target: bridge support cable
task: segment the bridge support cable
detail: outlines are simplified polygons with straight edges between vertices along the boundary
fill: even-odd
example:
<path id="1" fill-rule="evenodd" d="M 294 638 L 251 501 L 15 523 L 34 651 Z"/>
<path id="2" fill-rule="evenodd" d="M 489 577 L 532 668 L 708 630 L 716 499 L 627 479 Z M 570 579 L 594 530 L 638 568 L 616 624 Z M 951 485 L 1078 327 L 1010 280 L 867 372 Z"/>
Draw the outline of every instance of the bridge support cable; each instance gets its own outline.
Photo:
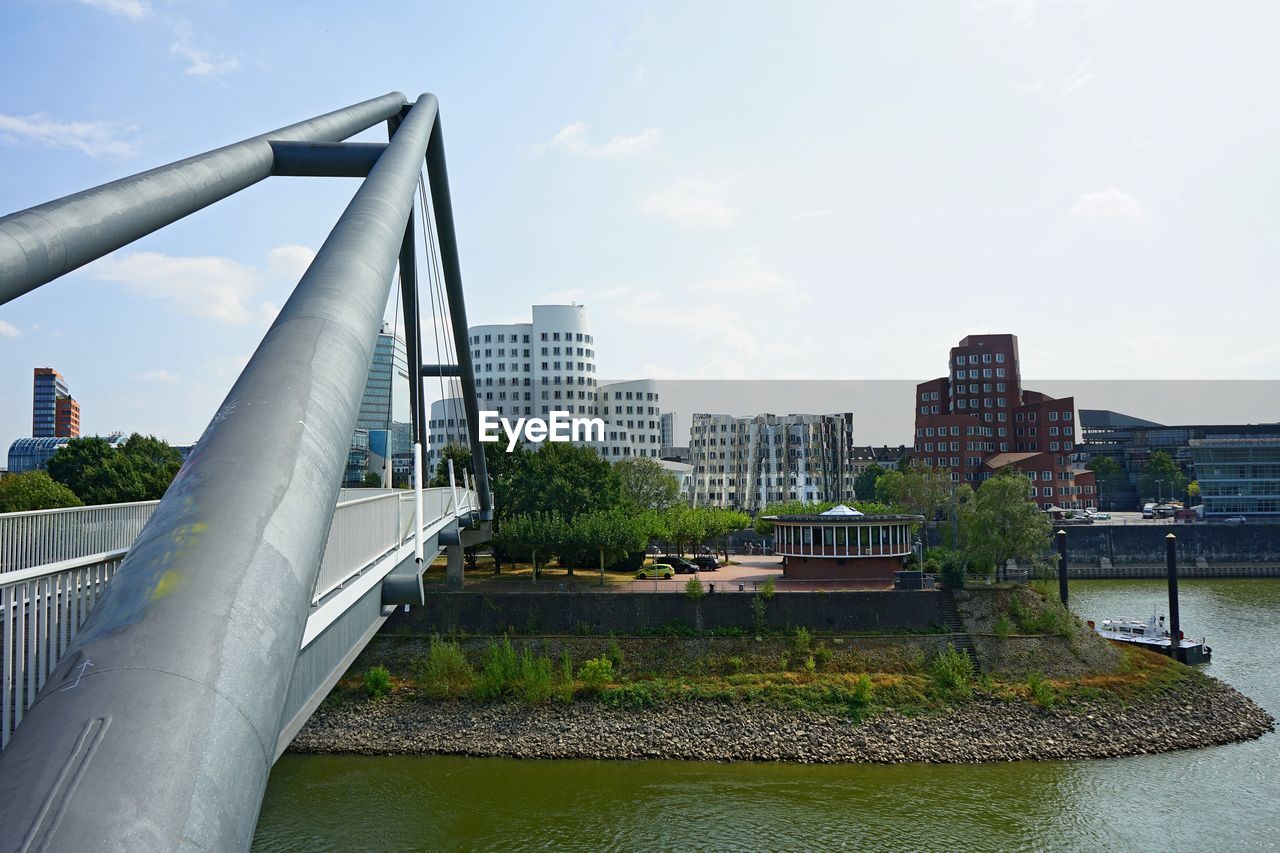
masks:
<path id="1" fill-rule="evenodd" d="M 318 575 L 351 437 L 420 173 L 431 144 L 438 146 L 436 98 L 423 94 L 410 109 L 265 336 L 0 758 L 0 844 L 37 849 L 96 849 L 104 839 L 129 840 L 148 848 L 248 849 L 285 714 L 285 704 Z M 0 220 L 0 298 L 14 296 L 258 180 L 271 170 L 270 134 Z M 404 98 L 389 96 L 285 129 L 305 138 L 341 138 L 398 112 Z M 454 257 L 455 309 L 463 302 Z M 446 191 L 437 197 L 437 216 L 448 206 Z"/>
<path id="2" fill-rule="evenodd" d="M 483 446 L 479 440 L 479 410 L 474 370 L 468 337 L 469 333 L 463 291 L 455 225 L 453 215 L 441 123 L 438 117 L 432 128 L 426 156 L 426 161 L 434 220 L 436 224 L 441 263 L 453 335 L 453 340 L 462 388 L 462 395 L 480 509 L 480 521 L 492 521 L 494 516 L 492 495 Z"/>
<path id="3" fill-rule="evenodd" d="M 402 94 L 395 92 L 361 103 L 18 212 L 0 218 L 0 305 L 270 176 L 275 162 L 271 141 L 338 142 L 399 114 L 406 101 Z"/>

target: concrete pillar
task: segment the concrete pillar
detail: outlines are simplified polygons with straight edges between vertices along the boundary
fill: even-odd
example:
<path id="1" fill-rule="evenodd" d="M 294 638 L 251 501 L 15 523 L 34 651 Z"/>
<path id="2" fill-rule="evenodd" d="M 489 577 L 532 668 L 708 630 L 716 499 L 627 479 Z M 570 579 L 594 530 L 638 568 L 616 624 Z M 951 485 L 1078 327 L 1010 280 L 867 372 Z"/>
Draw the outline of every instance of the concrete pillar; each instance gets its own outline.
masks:
<path id="1" fill-rule="evenodd" d="M 446 547 L 447 568 L 446 573 L 448 591 L 461 591 L 463 587 L 464 570 L 463 547 L 459 545 L 450 545 Z"/>

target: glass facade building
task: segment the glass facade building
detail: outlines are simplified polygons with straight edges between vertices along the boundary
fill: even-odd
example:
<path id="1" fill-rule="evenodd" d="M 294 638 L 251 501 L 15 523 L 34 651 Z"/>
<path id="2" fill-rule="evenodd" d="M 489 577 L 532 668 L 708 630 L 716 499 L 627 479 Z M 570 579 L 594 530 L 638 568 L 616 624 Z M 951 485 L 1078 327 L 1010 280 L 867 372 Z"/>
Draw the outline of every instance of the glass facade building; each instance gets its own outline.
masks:
<path id="1" fill-rule="evenodd" d="M 410 391 L 406 347 L 403 337 L 385 322 L 376 342 L 352 442 L 344 482 L 345 486 L 361 486 L 366 471 L 373 470 L 381 475 L 388 450 L 392 456 L 412 454 L 412 437 Z"/>
<path id="2" fill-rule="evenodd" d="M 65 379 L 56 371 L 51 368 L 34 368 L 32 430 L 32 436 L 36 438 L 59 437 L 77 437 L 79 433 L 79 407 L 71 397 Z"/>
<path id="3" fill-rule="evenodd" d="M 48 461 L 59 449 L 70 441 L 70 437 L 44 436 L 46 437 L 18 438 L 9 447 L 7 461 L 8 472 L 12 474 L 45 469 Z M 123 434 L 112 434 L 105 439 L 113 447 L 119 447 L 127 440 Z"/>
<path id="4" fill-rule="evenodd" d="M 1280 515 L 1280 430 L 1268 435 L 1222 435 L 1190 441 L 1190 450 L 1206 518 L 1236 515 Z"/>

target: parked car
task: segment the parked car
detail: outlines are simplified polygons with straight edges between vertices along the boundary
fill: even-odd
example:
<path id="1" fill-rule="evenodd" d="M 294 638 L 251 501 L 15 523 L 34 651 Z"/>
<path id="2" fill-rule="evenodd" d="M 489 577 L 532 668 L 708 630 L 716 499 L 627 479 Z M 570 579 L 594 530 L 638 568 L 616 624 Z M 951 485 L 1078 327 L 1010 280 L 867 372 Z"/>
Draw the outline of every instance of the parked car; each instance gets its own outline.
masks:
<path id="1" fill-rule="evenodd" d="M 1222 523 L 1233 524 L 1244 524 L 1248 520 L 1242 515 L 1235 515 L 1233 516 L 1225 517 Z"/>
<path id="2" fill-rule="evenodd" d="M 693 558 L 692 562 L 702 570 L 707 571 L 716 571 L 720 566 L 720 562 L 714 556 L 708 555 L 701 555 Z"/>
<path id="3" fill-rule="evenodd" d="M 675 572 L 672 566 L 664 563 L 657 563 L 640 568 L 636 573 L 635 577 L 638 579 L 669 579 L 673 577 Z"/>
<path id="4" fill-rule="evenodd" d="M 1092 518 L 1096 521 L 1110 521 L 1111 517 L 1109 513 L 1097 512 L 1092 514 Z"/>
<path id="5" fill-rule="evenodd" d="M 667 555 L 661 558 L 662 562 L 672 567 L 677 573 L 686 574 L 696 573 L 700 569 L 695 563 L 678 556 Z"/>

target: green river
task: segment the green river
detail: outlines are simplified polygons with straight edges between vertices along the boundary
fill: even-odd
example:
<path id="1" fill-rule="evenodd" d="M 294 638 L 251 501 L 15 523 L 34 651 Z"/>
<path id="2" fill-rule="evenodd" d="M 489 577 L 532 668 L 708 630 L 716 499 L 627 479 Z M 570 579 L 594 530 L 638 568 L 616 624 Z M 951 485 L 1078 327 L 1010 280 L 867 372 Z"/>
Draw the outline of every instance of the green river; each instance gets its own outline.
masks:
<path id="1" fill-rule="evenodd" d="M 985 765 L 811 766 L 742 763 L 543 761 L 441 757 L 283 756 L 273 770 L 257 829 L 254 850 L 421 850 L 460 849 L 649 850 L 689 849 L 1096 850 L 1280 850 L 1280 733 L 1256 741 L 1209 749 L 1105 761 Z M 1280 630 L 1280 580 L 1182 581 L 1182 622 L 1187 636 L 1208 635 L 1214 661 L 1205 671 L 1237 687 L 1280 719 L 1280 644 L 1270 630 Z M 1072 583 L 1072 608 L 1085 618 L 1142 617 L 1166 609 L 1163 581 L 1082 581 Z"/>

